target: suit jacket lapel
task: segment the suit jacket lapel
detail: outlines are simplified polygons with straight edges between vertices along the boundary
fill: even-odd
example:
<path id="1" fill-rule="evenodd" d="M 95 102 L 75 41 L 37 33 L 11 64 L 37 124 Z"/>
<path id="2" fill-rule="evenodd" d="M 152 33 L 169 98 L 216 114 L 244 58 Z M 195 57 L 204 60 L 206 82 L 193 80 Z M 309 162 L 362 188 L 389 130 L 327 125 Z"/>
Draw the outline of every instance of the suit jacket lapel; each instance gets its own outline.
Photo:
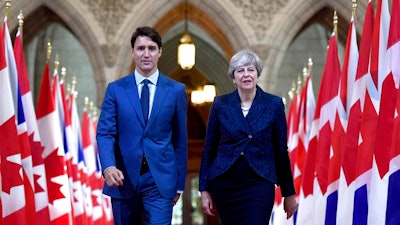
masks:
<path id="1" fill-rule="evenodd" d="M 232 119 L 233 119 L 236 127 L 241 127 L 247 132 L 251 130 L 248 123 L 243 115 L 243 113 L 241 107 L 241 103 L 240 99 L 237 88 L 231 95 L 233 95 L 228 97 L 229 101 L 230 107 L 227 108 L 230 110 L 232 110 L 230 114 Z"/>
<path id="2" fill-rule="evenodd" d="M 157 84 L 156 92 L 155 93 L 152 107 L 149 120 L 147 124 L 147 127 L 150 127 L 159 112 L 160 109 L 168 93 L 168 81 L 169 80 L 165 79 L 164 75 L 160 73 L 159 76 Z"/>
<path id="3" fill-rule="evenodd" d="M 133 72 L 125 84 L 125 88 L 127 95 L 127 97 L 131 103 L 138 117 L 141 118 L 141 122 L 144 127 L 144 120 L 139 98 L 138 91 L 135 78 L 133 74 Z"/>
<path id="4" fill-rule="evenodd" d="M 246 119 L 251 127 L 253 126 L 253 124 L 257 123 L 260 118 L 264 118 L 260 115 L 262 115 L 268 112 L 267 111 L 265 108 L 267 103 L 265 102 L 265 98 L 263 98 L 263 91 L 257 85 L 256 95 L 254 99 L 251 107 L 247 116 L 246 115 Z"/>

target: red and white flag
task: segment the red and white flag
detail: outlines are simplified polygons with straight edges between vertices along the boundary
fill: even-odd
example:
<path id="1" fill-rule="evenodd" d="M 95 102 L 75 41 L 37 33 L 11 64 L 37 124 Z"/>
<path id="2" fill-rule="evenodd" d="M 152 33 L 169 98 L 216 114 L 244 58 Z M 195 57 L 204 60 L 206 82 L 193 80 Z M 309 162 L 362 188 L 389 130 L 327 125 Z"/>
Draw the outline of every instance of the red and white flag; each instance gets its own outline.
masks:
<path id="1" fill-rule="evenodd" d="M 371 0 L 368 4 L 364 21 L 363 33 L 362 33 L 356 74 L 353 92 L 349 103 L 348 116 L 348 121 L 344 145 L 344 149 L 341 161 L 342 172 L 340 176 L 339 197 L 343 192 L 343 197 L 339 198 L 337 220 L 344 224 L 349 224 L 353 221 L 356 225 L 362 216 L 355 214 L 363 204 L 358 204 L 356 200 L 350 202 L 349 199 L 356 199 L 357 191 L 359 187 L 358 182 L 354 182 L 357 176 L 355 171 L 362 167 L 356 165 L 363 160 L 357 162 L 357 155 L 362 156 L 358 152 L 358 148 L 362 115 L 362 111 L 364 107 L 364 102 L 367 86 L 367 84 L 371 78 L 369 71 L 369 64 L 372 35 L 374 16 Z M 359 183 L 363 183 L 361 179 Z M 365 218 L 368 214 L 364 214 Z M 351 197 L 352 194 L 355 197 Z M 347 215 L 342 217 L 341 215 Z"/>
<path id="2" fill-rule="evenodd" d="M 74 130 L 73 125 L 72 110 L 77 110 L 72 108 L 72 107 L 76 108 L 75 103 L 75 98 L 72 93 L 67 99 L 65 92 L 64 83 L 61 79 L 60 84 L 61 95 L 63 100 L 64 105 L 65 125 L 65 137 L 67 149 L 66 147 L 65 151 L 66 155 L 65 155 L 68 168 L 68 174 L 70 182 L 71 188 L 71 197 L 74 214 L 75 225 L 83 225 L 87 224 L 87 219 L 85 209 L 84 194 L 84 190 L 82 184 L 81 175 L 78 164 L 78 154 L 79 142 L 80 140 L 78 134 Z"/>
<path id="3" fill-rule="evenodd" d="M 38 122 L 38 126 L 44 147 L 42 154 L 45 165 L 48 190 L 50 219 L 52 225 L 57 225 L 72 224 L 72 212 L 68 179 L 64 158 L 65 156 L 59 119 L 59 116 L 56 107 L 55 97 L 51 89 L 48 62 L 45 65 L 36 111 Z"/>
<path id="4" fill-rule="evenodd" d="M 380 109 L 380 105 L 382 93 L 383 82 L 387 76 L 387 73 L 385 69 L 386 63 L 385 63 L 387 48 L 389 29 L 390 17 L 388 5 L 388 0 L 380 0 L 378 1 L 372 44 L 372 52 L 370 64 L 372 78 L 376 88 L 375 90 L 372 85 L 368 87 L 368 93 L 374 105 L 374 109 L 379 113 L 375 119 L 378 121 L 375 128 L 376 132 L 375 137 L 363 137 L 363 141 L 366 138 L 371 138 L 373 142 L 372 146 L 374 154 L 373 162 L 371 172 L 371 183 L 368 208 L 368 224 L 385 224 L 386 212 L 387 188 L 387 177 L 380 177 L 385 169 L 382 163 L 388 163 L 388 161 L 384 162 L 385 158 L 380 151 L 382 149 L 376 145 L 382 141 L 378 139 L 380 137 L 382 130 L 382 121 L 379 114 L 382 113 Z M 384 134 L 388 131 L 383 130 Z M 392 134 L 392 129 L 389 133 Z"/>
<path id="5" fill-rule="evenodd" d="M 14 48 L 18 73 L 18 79 L 21 95 L 23 112 L 26 123 L 32 157 L 33 180 L 34 194 L 34 201 L 36 213 L 35 215 L 36 221 L 40 221 L 41 225 L 50 224 L 50 220 L 48 208 L 48 202 L 46 178 L 44 163 L 42 156 L 43 147 L 42 147 L 39 133 L 37 123 L 33 100 L 27 73 L 22 44 L 21 37 L 18 32 L 15 43 Z"/>
<path id="6" fill-rule="evenodd" d="M 293 118 L 296 134 L 291 138 L 295 138 L 292 143 L 293 149 L 290 153 L 293 173 L 296 192 L 296 197 L 299 202 L 303 200 L 304 196 L 301 191 L 301 186 L 303 178 L 305 158 L 307 153 L 311 124 L 314 117 L 315 109 L 315 99 L 312 86 L 311 74 L 311 70 L 306 72 L 305 76 L 305 81 L 298 95 L 297 100 L 293 108 L 295 108 L 287 115 Z M 287 220 L 286 215 L 283 208 L 282 204 L 279 209 L 280 209 L 280 218 L 275 213 L 274 218 L 274 224 L 294 224 L 300 215 L 301 214 L 297 213 L 291 219 Z"/>
<path id="7" fill-rule="evenodd" d="M 398 189 L 400 185 L 400 115 L 400 70 L 399 72 L 400 67 L 395 67 L 394 64 L 400 57 L 400 32 L 399 28 L 400 20 L 400 4 L 398 0 L 394 0 L 392 4 L 391 27 L 390 29 L 389 40 L 390 51 L 392 55 L 391 59 L 387 59 L 389 64 L 393 65 L 392 70 L 397 91 L 396 107 L 394 125 L 393 135 L 392 140 L 392 147 L 389 175 L 388 195 L 387 202 L 387 214 L 386 222 L 389 224 L 394 224 L 400 221 L 400 208 L 397 199 L 399 199 L 399 193 Z"/>
<path id="8" fill-rule="evenodd" d="M 304 190 L 302 185 L 303 185 L 304 176 L 307 176 L 308 171 L 306 169 L 306 159 L 308 154 L 312 123 L 314 118 L 316 104 L 315 101 L 315 96 L 313 91 L 312 78 L 311 71 L 310 70 L 303 89 L 305 89 L 305 97 L 304 105 L 301 107 L 304 108 L 304 113 L 303 117 L 302 128 L 304 133 L 303 142 L 305 152 L 303 157 L 298 157 L 297 161 L 302 160 L 302 163 L 298 162 L 299 166 L 299 169 L 301 169 L 301 175 L 298 181 L 300 183 L 299 186 L 298 200 L 299 206 L 296 221 L 307 221 L 307 218 L 310 218 L 310 214 L 312 210 L 312 207 L 308 207 L 309 205 L 307 201 L 311 198 L 306 198 Z M 305 222 L 297 222 L 297 224 L 303 223 Z M 296 177 L 295 182 L 296 184 Z"/>
<path id="9" fill-rule="evenodd" d="M 84 188 L 85 206 L 85 210 L 87 219 L 92 223 L 93 211 L 93 205 L 92 190 L 93 188 L 91 184 L 91 177 L 94 173 L 93 164 L 94 166 L 93 160 L 88 162 L 92 157 L 87 156 L 88 152 L 92 152 L 91 140 L 90 135 L 89 127 L 90 121 L 86 107 L 85 107 L 83 111 L 82 118 L 82 124 L 80 133 L 82 139 L 81 143 L 82 143 L 80 150 L 79 148 L 79 153 L 81 157 L 79 164 L 80 169 L 82 177 L 82 183 Z"/>
<path id="10" fill-rule="evenodd" d="M 383 82 L 382 89 L 379 124 L 384 128 L 386 128 L 385 133 L 392 129 L 392 135 L 386 133 L 386 135 L 391 137 L 385 137 L 384 141 L 390 141 L 390 143 L 381 143 L 385 145 L 380 150 L 380 154 L 388 154 L 381 157 L 381 160 L 385 159 L 389 157 L 390 164 L 379 163 L 377 156 L 377 165 L 381 167 L 380 171 L 381 177 L 386 171 L 388 169 L 386 177 L 388 177 L 387 184 L 387 188 L 386 217 L 385 224 L 397 224 L 400 220 L 400 207 L 397 200 L 400 196 L 398 189 L 400 185 L 400 145 L 399 130 L 400 126 L 399 122 L 400 94 L 399 82 L 400 78 L 400 69 L 399 65 L 400 55 L 400 0 L 392 0 L 392 7 L 390 25 L 388 40 L 388 48 L 385 61 L 386 65 L 386 72 L 387 76 Z M 381 185 L 385 188 L 386 183 Z M 383 118 L 385 116 L 388 118 Z"/>
<path id="11" fill-rule="evenodd" d="M 287 133 L 288 150 L 291 166 L 291 170 L 294 171 L 294 164 L 296 155 L 296 151 L 298 143 L 297 136 L 298 122 L 297 124 L 298 116 L 297 112 L 299 107 L 299 102 L 300 98 L 298 94 L 293 90 L 290 94 L 294 94 L 291 96 L 287 116 L 287 128 L 288 126 Z M 280 188 L 276 186 L 275 191 L 275 200 L 271 218 L 271 224 L 293 224 L 286 220 L 286 214 L 283 208 L 283 203 Z"/>
<path id="12" fill-rule="evenodd" d="M 93 121 L 86 107 L 83 112 L 82 119 L 82 139 L 84 158 L 87 166 L 88 176 L 88 187 L 90 191 L 91 201 L 92 212 L 91 217 L 93 223 L 98 224 L 102 222 L 103 212 L 102 193 L 102 189 L 101 174 L 98 169 L 97 153 L 96 149 L 98 149 L 94 140 L 94 132 Z"/>
<path id="13" fill-rule="evenodd" d="M 72 134 L 76 140 L 76 155 L 73 156 L 72 161 L 72 166 L 75 167 L 76 165 L 76 170 L 79 175 L 79 181 L 76 183 L 80 183 L 81 187 L 74 186 L 74 195 L 76 195 L 80 192 L 82 197 L 83 209 L 83 215 L 75 214 L 75 217 L 80 216 L 83 220 L 85 224 L 90 224 L 91 220 L 91 216 L 92 206 L 92 202 L 90 194 L 91 191 L 88 186 L 89 182 L 88 181 L 87 169 L 85 164 L 82 147 L 82 141 L 80 119 L 77 111 L 76 98 L 77 92 L 75 91 L 74 84 L 71 89 L 71 93 L 69 94 L 68 101 L 68 108 L 71 119 Z M 90 213 L 86 211 L 90 208 Z"/>
<path id="14" fill-rule="evenodd" d="M 315 206 L 314 210 L 317 210 L 322 213 L 314 214 L 314 224 L 324 224 L 326 215 L 328 212 L 326 211 L 327 207 L 326 196 L 328 184 L 328 175 L 331 152 L 331 147 L 332 133 L 334 128 L 335 116 L 338 98 L 340 77 L 340 64 L 338 56 L 337 40 L 335 31 L 332 33 L 329 44 L 325 66 L 318 94 L 315 115 L 313 120 L 317 123 L 311 129 L 316 129 L 315 133 L 319 136 L 315 136 L 312 138 L 317 138 L 315 169 L 316 181 L 314 184 L 313 196 L 315 197 Z"/>
<path id="15" fill-rule="evenodd" d="M 1 29 L 0 46 L 0 90 L 2 90 L 2 94 L 0 96 L 0 103 L 1 107 L 0 112 L 0 142 L 2 143 L 0 146 L 1 160 L 1 197 L 2 213 L 1 224 L 7 225 L 18 224 L 26 224 L 26 219 L 25 206 L 26 204 L 24 186 L 24 179 L 21 173 L 22 169 L 22 162 L 17 129 L 16 124 L 15 104 L 13 100 L 14 99 L 12 91 L 13 90 L 10 79 L 10 69 L 8 63 L 9 59 L 6 38 L 7 34 L 9 36 L 6 21 Z"/>
<path id="16" fill-rule="evenodd" d="M 357 41 L 355 24 L 353 15 L 351 20 L 346 45 L 342 71 L 341 73 L 339 93 L 340 101 L 338 101 L 336 118 L 332 138 L 332 150 L 333 154 L 329 166 L 328 189 L 328 194 L 327 205 L 331 208 L 326 210 L 329 211 L 329 218 L 327 215 L 327 224 L 350 224 L 348 219 L 352 217 L 352 210 L 342 210 L 345 208 L 352 208 L 352 200 L 349 205 L 348 199 L 354 199 L 354 191 L 347 187 L 343 173 L 341 173 L 342 158 L 345 153 L 344 151 L 346 134 L 348 123 L 348 114 L 350 109 L 352 92 L 354 92 L 354 86 L 359 56 Z"/>
<path id="17" fill-rule="evenodd" d="M 26 75 L 26 70 L 23 50 L 21 36 L 18 30 L 14 45 L 14 49 L 15 59 L 18 76 L 18 131 L 20 143 L 22 158 L 22 165 L 24 169 L 24 174 L 25 194 L 26 202 L 27 224 L 37 224 L 37 216 L 36 216 L 34 188 L 35 185 L 34 180 L 33 167 L 32 156 L 31 143 L 29 137 L 28 126 L 27 124 L 24 106 L 26 101 L 30 101 L 33 105 L 32 99 L 26 99 L 26 97 L 31 98 L 31 95 L 27 96 L 23 96 L 27 93 L 27 85 L 29 91 L 29 81 L 26 85 L 25 81 L 22 76 Z"/>

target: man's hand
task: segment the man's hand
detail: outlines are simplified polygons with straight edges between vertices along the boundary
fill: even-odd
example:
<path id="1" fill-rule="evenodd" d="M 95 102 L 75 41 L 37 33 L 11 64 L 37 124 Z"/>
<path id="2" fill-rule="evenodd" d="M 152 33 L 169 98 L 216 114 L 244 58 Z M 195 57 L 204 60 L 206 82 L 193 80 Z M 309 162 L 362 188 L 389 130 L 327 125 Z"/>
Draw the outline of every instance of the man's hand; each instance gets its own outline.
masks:
<path id="1" fill-rule="evenodd" d="M 203 212 L 207 215 L 211 216 L 215 216 L 216 214 L 216 209 L 213 203 L 213 201 L 210 195 L 207 191 L 203 191 L 201 192 L 202 208 Z"/>
<path id="2" fill-rule="evenodd" d="M 181 194 L 179 193 L 177 193 L 175 198 L 173 200 L 174 202 L 174 206 L 178 201 L 179 199 Z"/>
<path id="3" fill-rule="evenodd" d="M 113 187 L 120 186 L 124 185 L 123 184 L 124 177 L 123 174 L 120 170 L 115 167 L 109 167 L 104 171 L 103 175 L 108 186 Z"/>

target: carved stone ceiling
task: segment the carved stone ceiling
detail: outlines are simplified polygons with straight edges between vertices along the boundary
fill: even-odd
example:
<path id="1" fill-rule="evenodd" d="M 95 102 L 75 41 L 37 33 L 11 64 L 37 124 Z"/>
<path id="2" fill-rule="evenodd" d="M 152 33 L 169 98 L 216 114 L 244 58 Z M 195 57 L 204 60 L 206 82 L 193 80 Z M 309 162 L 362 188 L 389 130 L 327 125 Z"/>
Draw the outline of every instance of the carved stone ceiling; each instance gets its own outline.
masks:
<path id="1" fill-rule="evenodd" d="M 241 9 L 243 17 L 247 19 L 248 24 L 252 27 L 255 33 L 258 40 L 262 40 L 273 18 L 275 14 L 285 6 L 288 0 L 232 0 L 236 7 Z"/>
<path id="2" fill-rule="evenodd" d="M 108 44 L 102 47 L 103 51 L 106 56 L 106 62 L 110 67 L 115 61 L 116 56 L 114 49 L 116 48 L 113 38 L 119 27 L 114 24 L 121 24 L 130 12 L 131 13 L 135 4 L 140 4 L 141 0 L 82 0 L 83 3 L 86 4 L 100 25 L 104 32 Z M 271 22 L 275 14 L 285 6 L 289 0 L 232 0 L 233 5 L 238 8 L 246 22 L 253 30 L 258 41 L 262 41 L 263 40 Z M 267 55 L 268 50 L 267 46 L 259 44 L 256 46 L 250 46 L 259 53 L 261 58 L 265 59 Z"/>
<path id="3" fill-rule="evenodd" d="M 86 4 L 103 29 L 105 34 L 108 41 L 112 40 L 118 28 L 115 24 L 121 24 L 128 14 L 132 12 L 133 5 L 137 4 L 142 0 L 82 0 L 82 2 Z"/>
<path id="4" fill-rule="evenodd" d="M 119 27 L 114 24 L 121 24 L 127 15 L 132 12 L 131 10 L 135 4 L 139 4 L 140 0 L 82 0 L 83 3 L 87 5 L 103 29 L 107 39 L 109 42 Z M 262 40 L 269 25 L 269 23 L 277 12 L 284 7 L 289 0 L 232 0 L 233 4 L 238 8 L 241 9 L 242 16 L 247 19 L 247 23 L 254 31 L 258 40 Z"/>

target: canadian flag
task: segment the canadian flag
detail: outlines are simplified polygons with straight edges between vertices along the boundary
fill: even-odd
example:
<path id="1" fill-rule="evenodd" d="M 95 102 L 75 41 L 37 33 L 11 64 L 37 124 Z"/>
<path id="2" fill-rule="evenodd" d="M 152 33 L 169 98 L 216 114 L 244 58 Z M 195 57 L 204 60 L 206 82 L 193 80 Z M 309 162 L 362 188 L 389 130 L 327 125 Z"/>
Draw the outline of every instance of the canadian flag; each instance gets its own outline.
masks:
<path id="1" fill-rule="evenodd" d="M 295 92 L 294 87 L 290 93 L 294 95 L 289 97 L 291 98 L 288 110 L 287 122 L 288 130 L 287 128 L 288 146 L 288 151 L 290 159 L 291 166 L 291 170 L 294 171 L 294 163 L 296 159 L 297 147 L 297 134 L 298 122 L 297 124 L 298 116 L 297 112 L 299 107 L 299 95 Z M 275 191 L 275 198 L 273 210 L 271 215 L 270 224 L 292 224 L 292 218 L 290 221 L 286 219 L 286 214 L 283 208 L 283 203 L 280 188 L 276 186 Z M 294 175 L 295 177 L 295 172 Z"/>
<path id="2" fill-rule="evenodd" d="M 310 214 L 312 214 L 312 207 L 310 207 L 310 203 L 312 199 L 310 195 L 306 196 L 302 184 L 303 186 L 304 177 L 312 177 L 309 175 L 313 175 L 314 170 L 310 173 L 306 169 L 311 167 L 306 166 L 306 159 L 309 153 L 309 145 L 311 133 L 311 129 L 314 116 L 315 112 L 316 103 L 315 102 L 315 96 L 313 91 L 312 78 L 311 67 L 306 82 L 303 88 L 304 90 L 304 102 L 302 107 L 304 111 L 301 124 L 303 134 L 302 137 L 304 148 L 304 152 L 302 157 L 297 157 L 296 161 L 299 161 L 299 170 L 301 171 L 301 175 L 297 181 L 295 177 L 295 186 L 298 181 L 299 185 L 299 189 L 298 198 L 299 206 L 297 214 L 297 224 L 303 224 L 311 218 Z M 312 153 L 308 156 L 312 158 Z M 300 164 L 300 160 L 302 161 Z"/>
<path id="3" fill-rule="evenodd" d="M 85 107 L 82 117 L 82 136 L 83 150 L 84 156 L 88 171 L 88 185 L 90 192 L 92 206 L 92 211 L 91 217 L 94 224 L 98 224 L 102 222 L 103 212 L 102 194 L 101 189 L 102 191 L 101 173 L 99 173 L 96 148 L 96 145 L 94 141 L 94 130 L 92 118 L 89 114 L 88 109 Z"/>
<path id="4" fill-rule="evenodd" d="M 27 95 L 30 93 L 29 83 L 24 78 L 24 74 L 26 76 L 26 70 L 22 44 L 20 33 L 18 30 L 14 45 L 14 49 L 15 59 L 18 75 L 18 118 L 18 132 L 20 140 L 21 151 L 22 157 L 22 165 L 24 169 L 25 192 L 26 202 L 27 224 L 37 224 L 36 219 L 35 201 L 34 194 L 34 181 L 33 166 L 30 140 L 29 139 L 28 124 L 27 126 L 26 116 L 24 108 L 27 100 L 32 104 L 32 100 L 31 95 Z"/>
<path id="5" fill-rule="evenodd" d="M 83 203 L 83 211 L 84 211 L 83 215 L 75 214 L 74 213 L 75 217 L 81 217 L 85 224 L 91 224 L 92 207 L 91 190 L 88 185 L 89 185 L 87 171 L 83 154 L 82 145 L 82 140 L 80 120 L 77 110 L 76 99 L 77 93 L 73 84 L 71 88 L 71 92 L 68 99 L 68 108 L 71 119 L 72 133 L 76 140 L 77 140 L 76 145 L 76 156 L 73 155 L 72 164 L 76 169 L 79 175 L 80 190 L 76 189 L 74 184 L 74 196 L 81 192 Z M 76 225 L 79 224 L 76 218 Z"/>
<path id="6" fill-rule="evenodd" d="M 24 180 L 21 173 L 22 169 L 22 162 L 16 123 L 16 117 L 11 84 L 10 77 L 10 69 L 8 66 L 7 61 L 8 53 L 6 43 L 6 35 L 9 35 L 6 21 L 2 28 L 0 38 L 0 89 L 2 92 L 0 96 L 0 129 L 1 177 L 1 195 L 2 215 L 1 224 L 7 225 L 20 224 L 26 224 L 25 204 L 26 205 L 24 186 Z"/>
<path id="7" fill-rule="evenodd" d="M 69 104 L 68 100 L 72 102 L 72 99 L 66 97 L 64 82 L 63 78 L 57 83 L 58 78 L 57 72 L 53 76 L 53 87 L 59 89 L 57 97 L 58 105 L 63 108 L 62 118 L 64 122 L 64 135 L 65 157 L 70 185 L 72 208 L 73 206 L 73 213 L 75 225 L 83 225 L 87 224 L 87 220 L 84 205 L 84 196 L 82 184 L 80 174 L 78 167 L 78 143 L 79 139 L 78 135 L 74 132 L 72 124 L 72 118 L 71 109 L 72 105 Z"/>
<path id="8" fill-rule="evenodd" d="M 36 111 L 37 115 L 38 126 L 44 147 L 42 154 L 45 164 L 48 192 L 49 204 L 50 220 L 52 225 L 57 225 L 72 224 L 72 210 L 70 198 L 70 193 L 68 179 L 64 157 L 65 157 L 60 124 L 59 117 L 55 104 L 55 96 L 54 96 L 50 86 L 49 68 L 48 61 L 45 65 Z"/>
<path id="9" fill-rule="evenodd" d="M 32 217 L 42 225 L 50 224 L 50 220 L 49 216 L 46 177 L 43 159 L 41 154 L 43 149 L 41 144 L 40 135 L 38 129 L 36 115 L 34 107 L 32 95 L 28 78 L 28 74 L 26 69 L 22 43 L 20 34 L 18 31 L 14 46 L 15 57 L 18 74 L 18 81 L 20 89 L 22 107 L 26 124 L 32 158 L 32 172 L 33 180 L 31 181 L 34 189 L 34 201 L 36 213 Z"/>

